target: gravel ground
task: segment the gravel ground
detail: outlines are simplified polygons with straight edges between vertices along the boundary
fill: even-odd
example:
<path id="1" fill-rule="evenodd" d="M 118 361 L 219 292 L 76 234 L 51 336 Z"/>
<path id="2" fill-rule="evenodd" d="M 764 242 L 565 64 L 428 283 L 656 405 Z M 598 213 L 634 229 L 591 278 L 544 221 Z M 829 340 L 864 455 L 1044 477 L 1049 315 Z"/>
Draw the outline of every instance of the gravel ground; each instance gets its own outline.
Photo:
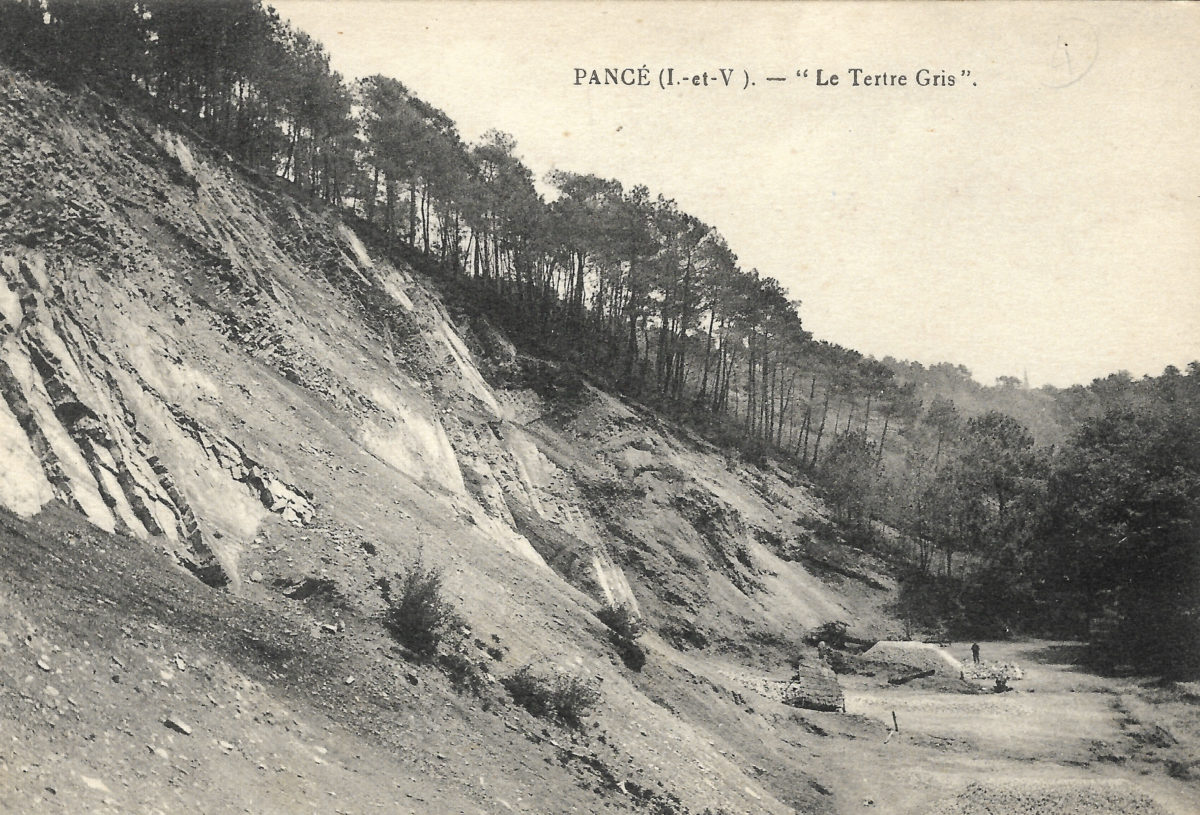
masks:
<path id="1" fill-rule="evenodd" d="M 935 808 L 931 815 L 1109 815 L 1165 815 L 1165 810 L 1126 781 L 1072 781 L 1014 780 L 970 784 L 963 792 Z"/>

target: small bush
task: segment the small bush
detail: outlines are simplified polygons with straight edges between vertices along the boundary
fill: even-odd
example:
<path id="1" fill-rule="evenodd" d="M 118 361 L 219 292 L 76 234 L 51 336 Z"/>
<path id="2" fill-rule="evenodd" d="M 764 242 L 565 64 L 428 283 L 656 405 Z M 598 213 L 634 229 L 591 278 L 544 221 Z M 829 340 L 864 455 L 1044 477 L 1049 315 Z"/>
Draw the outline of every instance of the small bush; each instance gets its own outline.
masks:
<path id="1" fill-rule="evenodd" d="M 644 667 L 647 658 L 644 649 L 635 641 L 617 638 L 614 635 L 614 644 L 624 665 L 631 670 L 640 671 Z"/>
<path id="2" fill-rule="evenodd" d="M 516 703 L 538 718 L 554 719 L 574 728 L 583 728 L 583 719 L 600 699 L 600 693 L 592 684 L 578 676 L 562 674 L 549 678 L 536 673 L 527 664 L 501 681 Z"/>
<path id="3" fill-rule="evenodd" d="M 707 635 L 691 620 L 681 618 L 670 622 L 660 630 L 666 639 L 678 650 L 685 650 L 689 648 L 705 648 L 710 644 Z"/>
<path id="4" fill-rule="evenodd" d="M 554 718 L 553 689 L 549 680 L 534 673 L 529 666 L 524 666 L 512 674 L 502 679 L 502 683 L 512 696 L 514 701 L 533 715 L 540 718 Z"/>
<path id="5" fill-rule="evenodd" d="M 478 664 L 474 662 L 465 654 L 459 651 L 453 651 L 438 655 L 437 662 L 455 689 L 461 693 L 469 693 L 478 697 L 483 697 L 487 687 L 486 670 Z"/>
<path id="6" fill-rule="evenodd" d="M 1187 762 L 1174 759 L 1167 759 L 1165 762 L 1168 775 L 1173 778 L 1185 781 L 1191 779 L 1193 775 L 1191 765 Z"/>
<path id="7" fill-rule="evenodd" d="M 458 618 L 442 593 L 442 576 L 439 571 L 416 564 L 397 576 L 395 583 L 397 587 L 389 592 L 390 605 L 384 615 L 383 624 L 395 639 L 420 657 L 433 657 L 446 633 L 457 624 Z"/>
<path id="8" fill-rule="evenodd" d="M 636 641 L 644 631 L 643 619 L 624 603 L 617 605 L 605 605 L 597 613 L 597 617 L 609 628 L 609 638 L 626 667 L 639 672 L 646 662 L 646 653 Z"/>
<path id="9" fill-rule="evenodd" d="M 641 636 L 644 631 L 644 623 L 640 616 L 625 604 L 613 605 L 609 604 L 602 607 L 597 613 L 597 618 L 619 637 L 629 640 L 634 640 Z"/>
<path id="10" fill-rule="evenodd" d="M 562 675 L 557 678 L 553 695 L 555 711 L 559 719 L 568 725 L 577 728 L 582 728 L 583 724 L 582 720 L 591 710 L 600 699 L 600 693 L 593 685 L 580 677 L 571 675 Z"/>
<path id="11" fill-rule="evenodd" d="M 847 623 L 840 621 L 827 621 L 804 635 L 803 642 L 814 647 L 822 641 L 832 648 L 844 648 L 846 643 Z"/>

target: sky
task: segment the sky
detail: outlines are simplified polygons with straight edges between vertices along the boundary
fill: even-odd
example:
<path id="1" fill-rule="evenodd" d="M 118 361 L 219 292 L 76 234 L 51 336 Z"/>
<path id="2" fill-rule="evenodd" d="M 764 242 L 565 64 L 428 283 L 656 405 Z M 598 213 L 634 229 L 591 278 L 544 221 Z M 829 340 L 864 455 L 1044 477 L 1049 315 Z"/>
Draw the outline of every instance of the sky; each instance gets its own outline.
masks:
<path id="1" fill-rule="evenodd" d="M 494 127 L 515 136 L 518 154 L 540 179 L 555 167 L 643 184 L 720 230 L 746 268 L 777 278 L 801 304 L 803 324 L 816 336 L 874 356 L 965 364 L 984 385 L 1005 374 L 1063 387 L 1124 369 L 1139 377 L 1200 358 L 1200 18 L 1196 4 L 982 3 L 489 2 L 286 0 L 272 3 L 282 16 L 326 45 L 333 67 L 349 79 L 379 73 L 395 77 L 453 118 L 468 142 Z M 650 86 L 575 84 L 577 70 L 646 67 Z M 906 84 L 853 84 L 853 67 L 868 75 L 904 75 Z M 708 87 L 678 81 L 708 71 Z M 916 84 L 920 72 L 955 84 Z M 677 84 L 660 87 L 669 67 Z"/>

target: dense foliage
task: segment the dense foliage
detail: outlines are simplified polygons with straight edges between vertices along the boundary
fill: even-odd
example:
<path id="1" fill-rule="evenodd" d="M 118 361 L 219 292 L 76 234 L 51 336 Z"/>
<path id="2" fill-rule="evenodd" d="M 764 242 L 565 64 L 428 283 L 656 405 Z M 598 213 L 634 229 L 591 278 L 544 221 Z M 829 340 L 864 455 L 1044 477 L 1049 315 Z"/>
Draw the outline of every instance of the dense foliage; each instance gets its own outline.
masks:
<path id="1" fill-rule="evenodd" d="M 753 457 L 772 456 L 816 477 L 849 541 L 885 547 L 904 561 L 906 610 L 970 629 L 994 632 L 1010 626 L 1088 634 L 1112 662 L 1136 660 L 1173 672 L 1197 670 L 1199 451 L 1197 366 L 1137 382 L 1122 374 L 1069 390 L 1031 389 L 1013 376 L 982 387 L 960 366 L 865 359 L 857 352 L 813 339 L 802 325 L 799 308 L 777 280 L 743 268 L 719 231 L 644 187 L 559 169 L 539 185 L 507 134 L 491 131 L 475 144 L 463 143 L 452 120 L 391 77 L 371 76 L 349 84 L 331 69 L 323 47 L 256 0 L 0 0 L 0 59 L 44 79 L 123 100 L 210 143 L 249 171 L 281 179 L 302 196 L 344 209 L 386 248 L 455 282 L 523 344 L 701 428 L 717 441 Z"/>
<path id="2" fill-rule="evenodd" d="M 1008 627 L 1089 638 L 1098 662 L 1183 676 L 1200 674 L 1200 364 L 1192 363 L 1186 375 L 1170 366 L 1162 376 L 1135 381 L 1122 373 L 1055 395 L 1063 408 L 1079 416 L 1063 445 L 1035 448 L 1031 435 L 1011 417 L 993 412 L 961 422 L 942 422 L 951 429 L 926 443 L 934 451 L 906 470 L 905 499 L 890 506 L 894 522 L 914 548 L 915 558 L 904 589 L 903 607 L 918 620 L 947 620 L 974 636 L 998 635 Z M 959 551 L 967 565 L 954 572 L 951 558 Z M 934 550 L 945 556 L 940 571 L 931 562 Z"/>
<path id="3" fill-rule="evenodd" d="M 1080 609 L 1092 623 L 1092 638 L 1103 661 L 1147 664 L 1178 676 L 1200 674 L 1200 366 L 1193 362 L 1186 376 L 1172 368 L 1159 378 L 1136 383 L 1117 376 L 1092 389 L 1097 398 L 1068 445 L 1056 455 L 1046 494 L 1043 525 L 1036 547 L 1034 568 L 1045 580 L 1037 589 L 1066 599 L 1068 607 Z"/>

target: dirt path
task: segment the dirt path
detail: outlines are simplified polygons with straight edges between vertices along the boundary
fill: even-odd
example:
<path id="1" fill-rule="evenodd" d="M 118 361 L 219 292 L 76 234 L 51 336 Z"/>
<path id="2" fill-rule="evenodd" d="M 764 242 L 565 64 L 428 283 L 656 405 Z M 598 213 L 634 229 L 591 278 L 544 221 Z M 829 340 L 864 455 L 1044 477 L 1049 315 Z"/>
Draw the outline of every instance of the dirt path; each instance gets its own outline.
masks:
<path id="1" fill-rule="evenodd" d="M 1152 705 L 1143 704 L 1150 689 L 1136 680 L 1099 677 L 1071 664 L 1078 645 L 1037 641 L 980 643 L 983 661 L 1017 663 L 1025 672 L 1010 693 L 959 694 L 924 688 L 890 688 L 875 678 L 844 676 L 847 712 L 891 727 L 893 711 L 899 724 L 899 733 L 884 732 L 882 740 L 870 749 L 860 743 L 847 744 L 841 774 L 847 783 L 839 796 L 842 812 L 861 812 L 873 807 L 886 812 L 1082 812 L 1162 812 L 1184 815 L 1200 811 L 1200 790 L 1195 783 L 1195 744 L 1187 722 L 1196 720 L 1195 701 L 1172 699 Z M 969 644 L 959 644 L 948 649 L 963 662 L 970 662 Z M 1130 708 L 1154 711 L 1155 722 L 1130 714 Z"/>

